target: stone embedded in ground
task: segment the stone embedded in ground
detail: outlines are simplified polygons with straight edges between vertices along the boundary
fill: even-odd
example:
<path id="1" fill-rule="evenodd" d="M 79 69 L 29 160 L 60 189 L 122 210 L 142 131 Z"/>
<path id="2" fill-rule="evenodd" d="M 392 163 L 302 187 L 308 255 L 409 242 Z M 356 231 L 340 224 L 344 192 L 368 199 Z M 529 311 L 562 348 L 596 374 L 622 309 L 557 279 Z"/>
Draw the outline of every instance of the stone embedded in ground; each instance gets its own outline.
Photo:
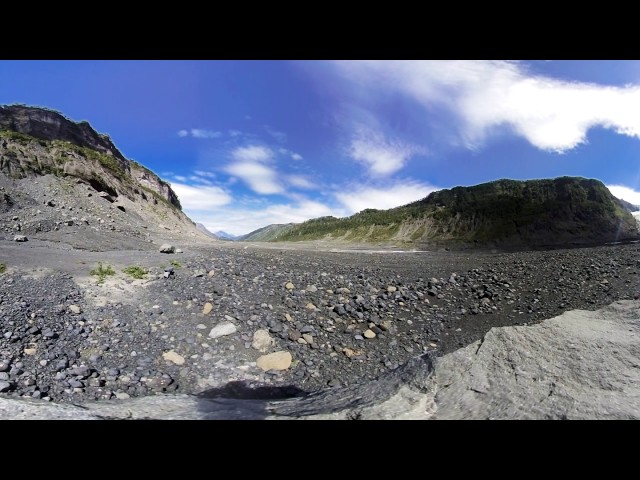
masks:
<path id="1" fill-rule="evenodd" d="M 24 235 L 18 235 L 14 236 L 14 241 L 17 242 L 24 242 L 28 241 L 28 238 Z"/>
<path id="2" fill-rule="evenodd" d="M 175 253 L 176 249 L 174 248 L 176 247 L 170 244 L 166 243 L 160 246 L 159 251 L 161 253 L 168 253 L 170 254 Z"/>
<path id="3" fill-rule="evenodd" d="M 210 302 L 206 302 L 203 308 L 203 312 L 202 313 L 206 315 L 207 314 L 208 314 L 212 311 L 213 307 L 213 306 Z"/>
<path id="4" fill-rule="evenodd" d="M 317 292 L 318 289 L 317 288 L 315 285 L 308 285 L 305 290 L 308 292 L 314 293 Z"/>
<path id="5" fill-rule="evenodd" d="M 285 285 L 285 288 L 288 290 L 293 290 L 295 288 L 293 283 L 289 282 L 288 281 Z"/>
<path id="6" fill-rule="evenodd" d="M 397 288 L 394 286 L 388 286 L 387 288 L 387 292 L 389 293 L 393 293 L 397 291 Z"/>
<path id="7" fill-rule="evenodd" d="M 255 349 L 261 352 L 265 352 L 274 344 L 274 340 L 270 337 L 268 330 L 260 329 L 253 333 L 253 338 L 251 346 Z"/>
<path id="8" fill-rule="evenodd" d="M 230 322 L 226 321 L 213 327 L 209 333 L 209 338 L 217 338 L 223 336 L 231 335 L 237 331 L 236 325 Z"/>
<path id="9" fill-rule="evenodd" d="M 314 340 L 312 335 L 305 333 L 302 336 L 303 339 L 309 344 L 313 344 Z"/>
<path id="10" fill-rule="evenodd" d="M 288 369 L 291 365 L 292 357 L 290 353 L 286 351 L 280 351 L 259 357 L 256 361 L 257 366 L 264 371 L 273 370 L 284 370 Z"/>
<path id="11" fill-rule="evenodd" d="M 371 330 L 372 329 L 367 329 L 364 333 L 363 331 L 363 336 L 368 339 L 372 339 L 376 337 L 376 333 Z"/>
<path id="12" fill-rule="evenodd" d="M 33 348 L 33 347 L 31 348 L 25 348 L 24 351 L 25 354 L 31 356 L 35 355 L 37 352 L 37 348 Z"/>
<path id="13" fill-rule="evenodd" d="M 165 360 L 173 363 L 177 365 L 182 365 L 185 363 L 185 359 L 183 356 L 172 350 L 173 351 L 166 352 L 162 355 L 164 359 Z"/>
<path id="14" fill-rule="evenodd" d="M 316 310 L 317 307 L 312 303 L 310 302 L 306 304 L 305 308 L 311 310 Z"/>
<path id="15" fill-rule="evenodd" d="M 74 314 L 80 314 L 81 312 L 81 308 L 77 305 L 73 304 L 68 306 L 69 311 L 73 313 Z"/>

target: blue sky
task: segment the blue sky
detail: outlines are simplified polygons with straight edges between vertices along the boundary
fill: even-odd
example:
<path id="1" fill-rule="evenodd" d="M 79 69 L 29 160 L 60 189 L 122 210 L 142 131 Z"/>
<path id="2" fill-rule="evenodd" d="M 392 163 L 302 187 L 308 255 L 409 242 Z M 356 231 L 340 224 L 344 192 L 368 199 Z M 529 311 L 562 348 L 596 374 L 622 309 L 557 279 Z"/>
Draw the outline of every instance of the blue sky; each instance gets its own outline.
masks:
<path id="1" fill-rule="evenodd" d="M 22 103 L 53 108 L 75 121 L 86 120 L 100 133 L 108 133 L 126 157 L 139 161 L 171 183 L 180 198 L 185 213 L 211 230 L 242 234 L 272 223 L 298 222 L 323 215 L 346 216 L 365 208 L 389 208 L 422 198 L 435 189 L 471 185 L 501 178 L 528 179 L 572 175 L 600 179 L 619 197 L 640 205 L 640 61 L 343 61 L 76 61 L 0 61 L 0 104 Z"/>

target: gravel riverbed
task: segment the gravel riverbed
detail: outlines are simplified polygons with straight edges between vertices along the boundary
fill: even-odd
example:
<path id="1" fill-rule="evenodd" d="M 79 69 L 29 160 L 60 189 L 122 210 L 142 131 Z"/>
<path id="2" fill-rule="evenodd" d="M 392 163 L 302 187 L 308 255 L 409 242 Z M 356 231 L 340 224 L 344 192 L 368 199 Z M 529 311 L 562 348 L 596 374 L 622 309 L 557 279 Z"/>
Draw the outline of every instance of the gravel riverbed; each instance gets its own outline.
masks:
<path id="1" fill-rule="evenodd" d="M 53 247 L 5 244 L 0 259 L 9 268 L 0 277 L 0 394 L 74 403 L 174 392 L 206 395 L 249 396 L 268 385 L 272 394 L 287 395 L 370 381 L 425 352 L 444 355 L 481 338 L 493 326 L 533 324 L 572 309 L 594 310 L 619 299 L 637 299 L 640 292 L 640 245 L 634 244 L 563 250 L 516 252 L 445 251 L 392 253 L 338 252 L 220 243 L 180 247 L 185 253 L 169 255 L 156 252 L 95 252 Z M 117 274 L 100 285 L 87 273 L 99 260 L 114 265 Z M 120 271 L 123 266 L 138 264 L 150 270 L 145 280 L 133 280 Z M 163 271 L 174 260 L 174 275 L 164 278 Z"/>

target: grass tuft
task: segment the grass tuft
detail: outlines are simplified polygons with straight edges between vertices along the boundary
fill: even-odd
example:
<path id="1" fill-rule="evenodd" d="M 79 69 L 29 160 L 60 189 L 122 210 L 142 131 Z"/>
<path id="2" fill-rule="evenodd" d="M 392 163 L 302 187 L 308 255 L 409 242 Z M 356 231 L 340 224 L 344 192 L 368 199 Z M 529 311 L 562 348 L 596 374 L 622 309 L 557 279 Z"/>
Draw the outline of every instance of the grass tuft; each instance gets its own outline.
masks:
<path id="1" fill-rule="evenodd" d="M 90 270 L 90 274 L 98 277 L 98 284 L 102 284 L 105 280 L 107 276 L 112 276 L 116 273 L 110 265 L 107 265 L 105 268 L 102 263 L 103 262 L 99 262 L 97 268 Z"/>
<path id="2" fill-rule="evenodd" d="M 129 275 L 135 279 L 142 279 L 146 278 L 148 271 L 143 268 L 144 267 L 136 266 L 129 266 L 123 269 L 124 273 Z"/>

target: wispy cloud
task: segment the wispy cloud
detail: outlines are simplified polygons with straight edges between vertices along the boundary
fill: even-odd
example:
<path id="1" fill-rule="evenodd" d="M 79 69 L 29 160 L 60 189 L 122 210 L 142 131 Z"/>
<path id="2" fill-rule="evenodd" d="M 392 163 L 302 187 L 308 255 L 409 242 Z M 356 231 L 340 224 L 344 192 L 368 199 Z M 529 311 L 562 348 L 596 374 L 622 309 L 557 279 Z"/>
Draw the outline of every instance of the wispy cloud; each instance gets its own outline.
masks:
<path id="1" fill-rule="evenodd" d="M 195 186 L 178 183 L 172 183 L 171 186 L 176 193 L 184 209 L 195 211 L 207 210 L 229 204 L 232 200 L 231 196 L 221 188 L 216 186 Z"/>
<path id="2" fill-rule="evenodd" d="M 205 139 L 218 138 L 222 136 L 222 132 L 204 129 L 194 128 L 189 130 L 183 129 L 177 132 L 178 136 L 182 137 L 186 137 L 190 136 L 194 138 Z"/>
<path id="3" fill-rule="evenodd" d="M 368 129 L 361 129 L 351 143 L 349 150 L 349 155 L 355 160 L 365 164 L 368 168 L 370 173 L 377 176 L 381 176 L 393 174 L 402 168 L 410 157 L 418 153 L 425 153 L 424 149 L 417 146 L 396 141 L 389 141 L 381 134 Z"/>
<path id="4" fill-rule="evenodd" d="M 265 162 L 271 160 L 274 155 L 273 151 L 268 147 L 256 145 L 251 145 L 244 147 L 239 147 L 232 151 L 231 154 L 232 158 L 238 161 L 249 162 Z"/>
<path id="5" fill-rule="evenodd" d="M 313 183 L 307 178 L 301 175 L 286 175 L 284 178 L 287 183 L 292 186 L 305 189 L 312 189 L 317 188 L 317 185 Z"/>
<path id="6" fill-rule="evenodd" d="M 212 172 L 204 171 L 200 170 L 196 170 L 195 169 L 194 174 L 201 177 L 206 177 L 215 178 L 216 176 L 216 174 Z"/>
<path id="7" fill-rule="evenodd" d="M 283 132 L 278 131 L 267 125 L 265 125 L 264 128 L 266 132 L 278 142 L 281 143 L 285 143 L 287 140 L 287 134 Z"/>
<path id="8" fill-rule="evenodd" d="M 272 169 L 260 163 L 254 162 L 241 161 L 230 165 L 225 168 L 226 172 L 239 178 L 245 182 L 255 192 L 261 194 L 278 194 L 284 191 L 282 187 L 278 182 L 276 172 Z"/>
<path id="9" fill-rule="evenodd" d="M 531 74 L 522 63 L 503 61 L 341 61 L 332 63 L 353 87 L 374 94 L 357 96 L 360 107 L 371 112 L 375 112 L 375 105 L 370 99 L 385 95 L 401 95 L 414 101 L 428 112 L 437 107 L 447 109 L 457 120 L 453 126 L 463 144 L 469 148 L 478 148 L 493 133 L 504 127 L 523 137 L 535 147 L 547 151 L 564 152 L 584 143 L 589 129 L 598 126 L 632 137 L 640 138 L 640 86 L 632 85 L 621 87 L 605 86 L 581 82 L 571 82 L 546 76 Z"/>
<path id="10" fill-rule="evenodd" d="M 634 205 L 640 206 L 640 192 L 628 187 L 620 185 L 606 185 L 607 187 L 614 196 L 618 198 L 626 201 Z"/>
<path id="11" fill-rule="evenodd" d="M 381 186 L 363 186 L 351 188 L 335 193 L 335 197 L 345 208 L 349 215 L 358 212 L 367 208 L 386 209 L 404 205 L 413 201 L 419 200 L 425 197 L 430 193 L 440 189 L 434 186 L 411 180 L 410 181 L 398 182 L 391 185 Z"/>
<path id="12" fill-rule="evenodd" d="M 282 148 L 277 149 L 280 154 L 289 156 L 294 160 L 298 161 L 303 159 L 302 155 L 299 154 L 285 148 L 280 147 Z"/>

